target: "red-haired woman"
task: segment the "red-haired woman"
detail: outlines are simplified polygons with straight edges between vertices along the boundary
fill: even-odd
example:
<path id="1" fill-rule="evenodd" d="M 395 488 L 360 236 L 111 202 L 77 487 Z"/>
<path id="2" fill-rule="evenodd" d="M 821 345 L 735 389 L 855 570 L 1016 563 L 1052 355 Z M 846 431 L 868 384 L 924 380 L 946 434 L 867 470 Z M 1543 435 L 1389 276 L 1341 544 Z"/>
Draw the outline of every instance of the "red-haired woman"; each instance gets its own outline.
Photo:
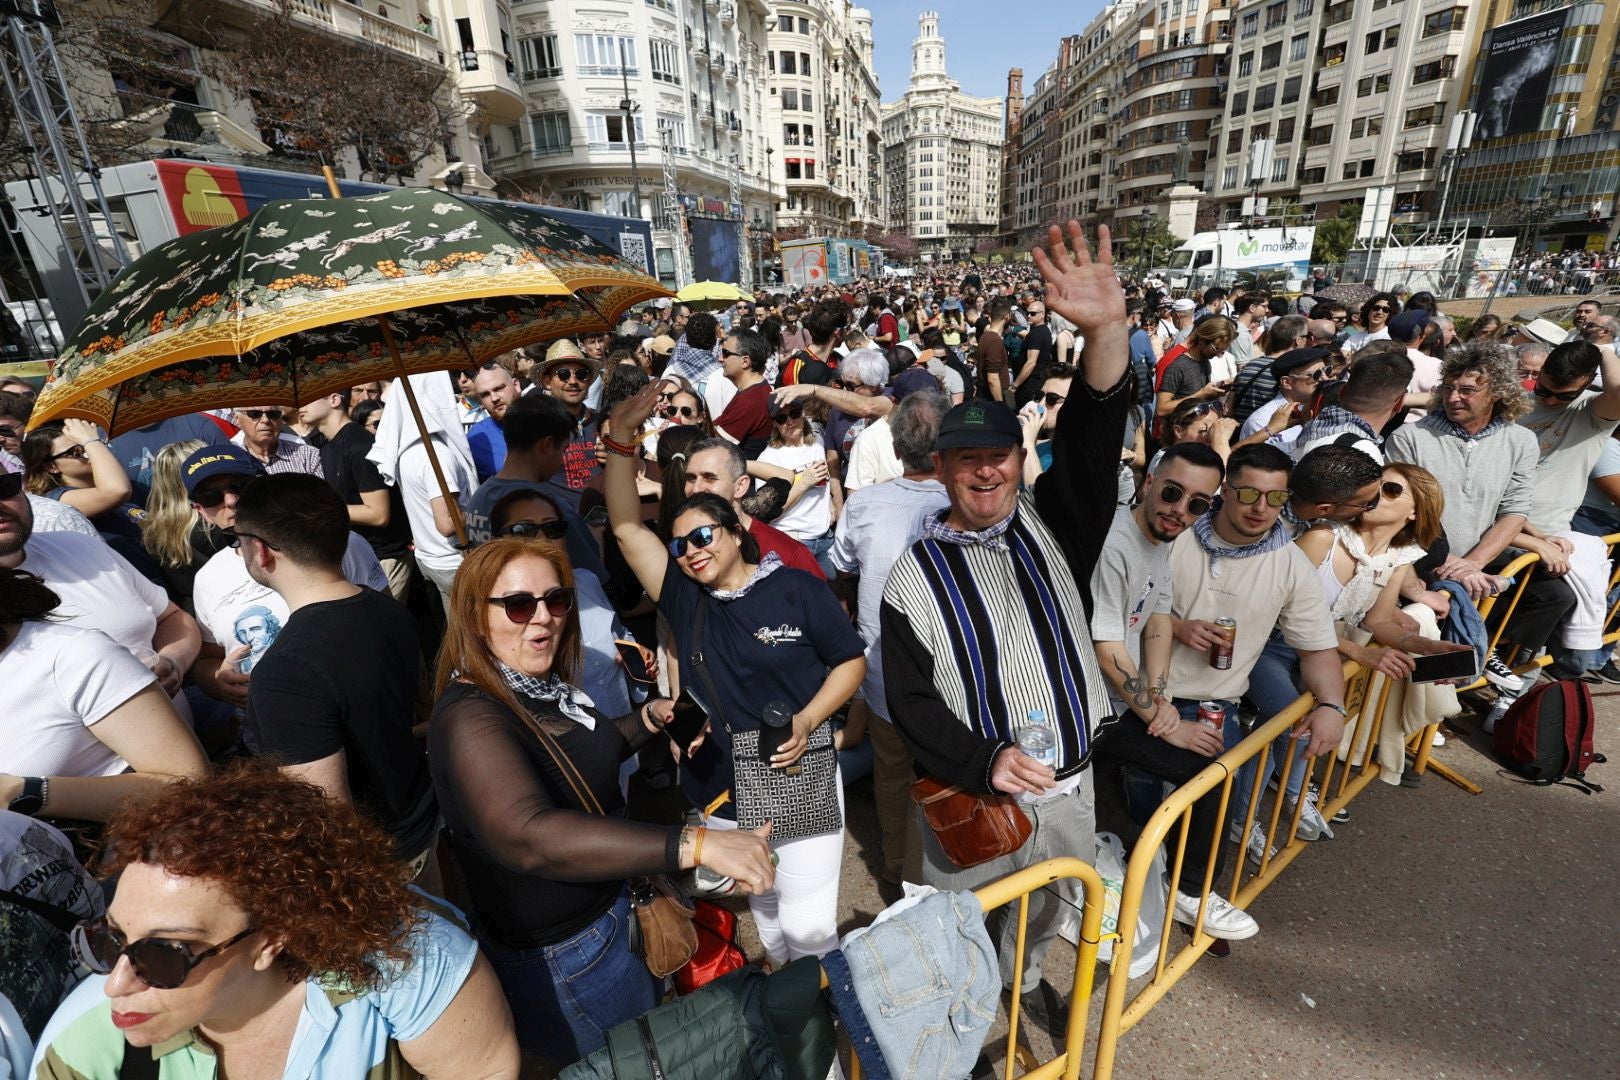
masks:
<path id="1" fill-rule="evenodd" d="M 466 879 L 479 934 L 505 989 L 525 1050 L 559 1066 L 602 1047 L 607 1030 L 656 1006 L 661 988 L 630 944 L 628 878 L 704 865 L 755 893 L 770 889 L 775 878 L 768 848 L 761 836 L 627 821 L 618 783 L 619 764 L 668 724 L 672 703 L 658 698 L 617 720 L 604 717 L 575 685 L 580 661 L 580 630 L 571 568 L 561 548 L 547 540 L 506 536 L 469 551 L 455 578 L 436 682 L 439 696 L 429 728 L 429 752 L 439 803 Z M 604 814 L 583 805 L 562 772 L 571 764 Z M 569 762 L 554 759 L 549 747 L 557 746 Z"/>
<path id="2" fill-rule="evenodd" d="M 110 824 L 105 872 L 118 882 L 105 916 L 80 924 L 73 934 L 80 957 L 104 978 L 86 980 L 66 999 L 42 1035 L 32 1075 L 49 1080 L 113 1080 L 121 1076 L 265 1076 L 336 1080 L 365 1076 L 508 1080 L 518 1075 L 519 1052 L 498 983 L 470 936 L 402 882 L 387 832 L 313 785 L 282 776 L 268 765 L 248 764 L 208 780 L 178 780 L 155 799 L 125 804 Z"/>

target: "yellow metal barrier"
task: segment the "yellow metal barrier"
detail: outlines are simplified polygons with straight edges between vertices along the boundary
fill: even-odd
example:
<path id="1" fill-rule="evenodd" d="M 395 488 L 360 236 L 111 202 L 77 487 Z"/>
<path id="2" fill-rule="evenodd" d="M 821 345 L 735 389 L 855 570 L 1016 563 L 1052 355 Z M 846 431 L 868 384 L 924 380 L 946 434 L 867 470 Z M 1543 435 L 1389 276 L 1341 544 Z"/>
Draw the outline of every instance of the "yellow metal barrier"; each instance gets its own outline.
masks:
<path id="1" fill-rule="evenodd" d="M 1037 1063 L 1029 1050 L 1018 1042 L 1022 1006 L 1016 1003 L 1009 1018 L 1004 1071 L 1004 1080 L 1013 1080 L 1016 1064 L 1024 1067 L 1021 1076 L 1035 1080 L 1079 1080 L 1100 940 L 1104 905 L 1104 887 L 1095 867 L 1077 858 L 1063 857 L 1040 862 L 974 891 L 986 915 L 998 908 L 1017 902 L 1016 958 L 1013 985 L 1021 987 L 1024 969 L 1024 951 L 1031 894 L 1064 879 L 1078 880 L 1083 894 L 1081 921 L 1067 1028 L 1062 1052 L 1047 1062 Z M 861 1070 L 858 1058 L 852 1053 L 850 1080 L 860 1080 Z"/>

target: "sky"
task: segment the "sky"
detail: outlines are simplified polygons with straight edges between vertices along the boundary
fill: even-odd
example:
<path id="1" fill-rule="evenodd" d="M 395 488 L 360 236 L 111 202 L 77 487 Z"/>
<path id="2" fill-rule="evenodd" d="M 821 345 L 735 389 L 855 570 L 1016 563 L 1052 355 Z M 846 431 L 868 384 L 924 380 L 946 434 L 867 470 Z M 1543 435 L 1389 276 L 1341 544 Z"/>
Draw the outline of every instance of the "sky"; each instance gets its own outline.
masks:
<path id="1" fill-rule="evenodd" d="M 896 100 L 905 90 L 909 79 L 912 44 L 917 34 L 917 17 L 923 10 L 937 10 L 946 47 L 947 70 L 966 92 L 977 96 L 1000 97 L 1005 94 L 1007 70 L 1015 65 L 1024 69 L 1026 90 L 1056 57 L 1057 42 L 1065 34 L 1079 32 L 1103 6 L 1102 0 L 1083 0 L 1073 7 L 1030 0 L 867 0 L 862 5 L 873 12 L 875 63 L 884 102 Z M 1062 10 L 1062 26 L 1052 26 L 1053 13 Z"/>

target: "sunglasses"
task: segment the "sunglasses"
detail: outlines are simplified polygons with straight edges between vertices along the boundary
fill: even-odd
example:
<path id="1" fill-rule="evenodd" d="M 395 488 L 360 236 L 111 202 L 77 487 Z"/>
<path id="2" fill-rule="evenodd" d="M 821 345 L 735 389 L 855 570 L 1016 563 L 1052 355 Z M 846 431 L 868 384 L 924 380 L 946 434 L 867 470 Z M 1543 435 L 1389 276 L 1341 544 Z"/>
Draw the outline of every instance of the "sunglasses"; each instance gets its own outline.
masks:
<path id="1" fill-rule="evenodd" d="M 677 406 L 671 405 L 664 408 L 664 415 L 669 418 L 673 418 L 677 416 L 690 419 L 694 418 L 698 415 L 698 411 L 692 406 Z"/>
<path id="2" fill-rule="evenodd" d="M 222 504 L 227 493 L 239 496 L 254 477 L 240 476 L 231 476 L 218 486 L 196 492 L 191 497 L 193 503 L 202 508 L 213 508 Z"/>
<path id="3" fill-rule="evenodd" d="M 278 408 L 268 409 L 249 409 L 241 410 L 242 415 L 252 421 L 257 422 L 263 419 L 268 419 L 275 422 L 281 421 L 284 414 L 282 410 Z"/>
<path id="4" fill-rule="evenodd" d="M 65 457 L 80 460 L 87 460 L 87 453 L 83 445 L 74 445 L 63 451 L 51 455 L 50 459 L 54 461 Z"/>
<path id="5" fill-rule="evenodd" d="M 584 367 L 575 367 L 559 366 L 551 370 L 550 377 L 565 382 L 572 381 L 584 383 L 589 382 L 592 376 L 591 368 Z"/>
<path id="6" fill-rule="evenodd" d="M 781 423 L 785 420 L 801 420 L 804 415 L 803 407 L 797 406 L 782 409 L 774 418 L 777 423 Z"/>
<path id="7" fill-rule="evenodd" d="M 510 622 L 520 625 L 530 623 L 543 603 L 551 617 L 562 618 L 573 609 L 575 601 L 575 590 L 557 585 L 539 597 L 527 592 L 515 593 L 500 597 L 487 598 L 488 604 L 501 606 Z"/>
<path id="8" fill-rule="evenodd" d="M 723 345 L 720 350 L 722 357 L 729 357 L 746 358 L 748 354 L 727 349 Z"/>
<path id="9" fill-rule="evenodd" d="M 1406 493 L 1406 489 L 1404 485 L 1398 482 L 1392 481 L 1386 481 L 1381 484 L 1381 494 L 1383 498 L 1392 499 L 1397 499 L 1401 497 Z"/>
<path id="10" fill-rule="evenodd" d="M 720 526 L 712 525 L 703 525 L 695 528 L 685 535 L 672 538 L 667 545 L 673 557 L 680 558 L 686 554 L 689 548 L 703 549 L 709 547 L 721 530 Z"/>
<path id="11" fill-rule="evenodd" d="M 103 975 L 112 973 L 121 957 L 127 957 L 136 975 L 151 988 L 163 990 L 177 989 L 184 984 L 193 969 L 207 959 L 221 953 L 257 931 L 252 926 L 221 943 L 195 954 L 187 943 L 157 938 L 146 938 L 130 942 L 103 917 L 79 923 L 72 932 L 72 940 L 79 957 L 92 972 Z"/>
<path id="12" fill-rule="evenodd" d="M 265 547 L 273 551 L 282 551 L 280 547 L 255 534 L 241 531 L 233 527 L 224 529 L 221 531 L 228 539 L 232 549 L 240 549 L 242 540 L 247 539 L 256 540 Z"/>
<path id="13" fill-rule="evenodd" d="M 1201 495 L 1192 495 L 1188 498 L 1188 492 L 1175 482 L 1165 481 L 1159 487 L 1158 496 L 1161 502 L 1168 506 L 1178 505 L 1186 497 L 1189 512 L 1197 516 L 1201 516 L 1209 511 L 1212 505 L 1212 498 Z"/>
<path id="14" fill-rule="evenodd" d="M 22 435 L 21 429 L 14 426 L 4 425 L 0 427 L 0 438 L 13 439 L 20 439 Z"/>
<path id="15" fill-rule="evenodd" d="M 567 523 L 561 520 L 555 519 L 541 522 L 529 521 L 518 521 L 510 523 L 495 533 L 497 537 L 509 536 L 527 538 L 542 537 L 554 541 L 563 539 L 567 532 Z"/>
<path id="16" fill-rule="evenodd" d="M 1063 404 L 1066 400 L 1066 396 L 1051 392 L 1046 392 L 1043 396 L 1044 403 L 1047 408 L 1055 408 Z"/>
<path id="17" fill-rule="evenodd" d="M 1534 396 L 1540 399 L 1565 403 L 1573 402 L 1585 392 L 1585 387 L 1571 391 L 1553 391 L 1544 387 L 1538 380 L 1532 392 Z"/>
<path id="18" fill-rule="evenodd" d="M 1291 489 L 1281 489 L 1263 492 L 1259 489 L 1251 486 L 1236 486 L 1224 484 L 1241 505 L 1255 505 L 1263 496 L 1270 507 L 1279 508 L 1285 505 L 1292 496 Z"/>
<path id="19" fill-rule="evenodd" d="M 14 498 L 21 493 L 25 476 L 19 472 L 0 473 L 0 500 Z"/>
<path id="20" fill-rule="evenodd" d="M 1390 306 L 1384 305 L 1375 305 L 1368 310 L 1371 312 L 1378 312 L 1389 313 L 1393 310 Z"/>

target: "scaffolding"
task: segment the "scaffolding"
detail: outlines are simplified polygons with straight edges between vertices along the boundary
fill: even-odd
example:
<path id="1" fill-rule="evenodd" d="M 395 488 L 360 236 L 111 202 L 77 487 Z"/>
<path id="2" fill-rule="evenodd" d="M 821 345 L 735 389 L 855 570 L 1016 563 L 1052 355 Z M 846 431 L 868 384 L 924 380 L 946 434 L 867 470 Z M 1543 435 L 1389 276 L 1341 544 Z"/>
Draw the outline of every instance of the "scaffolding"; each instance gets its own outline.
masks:
<path id="1" fill-rule="evenodd" d="M 683 288 L 692 281 L 683 210 L 680 203 L 673 142 L 674 134 L 669 124 L 661 120 L 659 127 L 663 187 L 656 227 L 669 233 L 673 238 L 677 289 Z"/>

